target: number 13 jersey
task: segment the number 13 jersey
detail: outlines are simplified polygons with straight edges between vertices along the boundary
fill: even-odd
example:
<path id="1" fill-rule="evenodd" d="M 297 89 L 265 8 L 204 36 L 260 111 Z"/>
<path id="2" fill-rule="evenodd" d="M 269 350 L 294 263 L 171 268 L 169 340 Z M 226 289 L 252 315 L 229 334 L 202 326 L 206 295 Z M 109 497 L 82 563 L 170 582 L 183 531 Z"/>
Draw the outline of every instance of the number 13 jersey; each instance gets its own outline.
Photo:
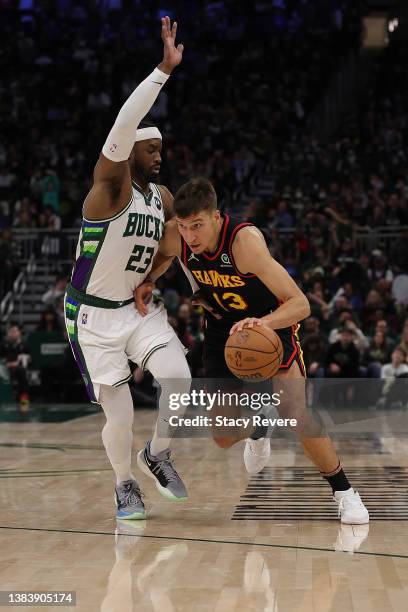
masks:
<path id="1" fill-rule="evenodd" d="M 279 304 L 279 300 L 255 274 L 243 274 L 237 268 L 233 257 L 232 246 L 236 235 L 242 228 L 253 225 L 225 214 L 218 244 L 215 253 L 206 253 L 194 254 L 182 237 L 182 262 L 190 272 L 200 289 L 200 293 L 203 297 L 223 318 L 218 320 L 210 314 L 206 315 L 207 328 L 231 327 L 233 323 L 248 317 L 261 317 L 276 309 Z"/>

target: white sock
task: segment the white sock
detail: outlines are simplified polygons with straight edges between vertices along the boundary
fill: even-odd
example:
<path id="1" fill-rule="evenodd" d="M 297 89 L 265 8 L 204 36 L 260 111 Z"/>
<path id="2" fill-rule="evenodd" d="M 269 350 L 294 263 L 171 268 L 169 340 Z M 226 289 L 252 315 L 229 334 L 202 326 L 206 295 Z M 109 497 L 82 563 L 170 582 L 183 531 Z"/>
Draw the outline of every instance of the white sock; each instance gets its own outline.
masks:
<path id="1" fill-rule="evenodd" d="M 102 438 L 108 458 L 115 473 L 117 484 L 130 479 L 136 480 L 131 472 L 131 456 L 133 440 L 132 424 L 133 422 L 133 403 L 128 385 L 126 384 L 117 388 L 106 385 L 101 385 L 100 397 L 100 401 L 106 417 L 106 423 L 102 431 Z"/>
<path id="2" fill-rule="evenodd" d="M 146 366 L 153 376 L 161 386 L 161 391 L 159 403 L 159 412 L 150 446 L 151 454 L 155 456 L 161 452 L 168 449 L 172 439 L 167 435 L 169 431 L 169 416 L 176 414 L 181 417 L 186 408 L 181 406 L 176 412 L 169 409 L 170 395 L 175 393 L 180 394 L 189 392 L 191 383 L 191 374 L 185 356 L 184 350 L 178 338 L 172 338 L 166 346 L 154 352 L 149 359 Z"/>
<path id="3" fill-rule="evenodd" d="M 150 443 L 150 451 L 151 455 L 156 456 L 160 453 L 168 449 L 170 445 L 171 438 L 164 438 L 159 436 L 158 431 L 158 423 L 159 419 L 158 418 L 152 439 Z"/>

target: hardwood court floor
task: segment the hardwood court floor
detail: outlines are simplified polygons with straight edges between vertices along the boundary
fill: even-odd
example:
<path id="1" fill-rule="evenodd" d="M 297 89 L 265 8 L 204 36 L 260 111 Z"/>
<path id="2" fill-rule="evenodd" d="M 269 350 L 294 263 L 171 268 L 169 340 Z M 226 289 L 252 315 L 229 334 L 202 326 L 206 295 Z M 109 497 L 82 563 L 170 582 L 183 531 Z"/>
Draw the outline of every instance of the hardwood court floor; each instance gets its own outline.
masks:
<path id="1" fill-rule="evenodd" d="M 189 501 L 178 505 L 161 498 L 152 482 L 134 468 L 146 497 L 149 519 L 143 522 L 115 522 L 114 514 L 112 474 L 99 436 L 104 418 L 99 414 L 60 423 L 1 423 L 0 428 L 0 590 L 76 590 L 77 607 L 16 608 L 21 609 L 72 610 L 76 612 L 211 611 L 335 612 L 406 611 L 408 607 L 408 523 L 407 508 L 408 458 L 406 438 L 383 438 L 342 431 L 339 444 L 343 462 L 360 482 L 359 487 L 374 517 L 369 527 L 340 526 L 331 505 L 328 487 L 310 469 L 310 464 L 290 438 L 272 440 L 272 461 L 262 474 L 249 480 L 242 462 L 243 443 L 225 452 L 206 439 L 173 441 L 175 462 L 189 489 Z M 142 411 L 135 414 L 135 450 L 142 447 L 151 430 L 154 412 Z M 387 500 L 388 512 L 384 512 L 383 498 Z"/>

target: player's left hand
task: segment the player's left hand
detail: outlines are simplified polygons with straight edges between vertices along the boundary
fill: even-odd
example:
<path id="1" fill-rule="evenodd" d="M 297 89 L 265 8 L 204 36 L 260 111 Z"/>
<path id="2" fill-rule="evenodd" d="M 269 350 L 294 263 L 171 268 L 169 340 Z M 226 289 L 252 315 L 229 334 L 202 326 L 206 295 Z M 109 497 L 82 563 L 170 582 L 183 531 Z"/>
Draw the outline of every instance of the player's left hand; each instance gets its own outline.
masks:
<path id="1" fill-rule="evenodd" d="M 245 327 L 253 328 L 255 326 L 262 326 L 266 325 L 266 321 L 264 319 L 252 317 L 250 317 L 242 320 L 236 323 L 232 326 L 230 331 L 229 333 L 231 336 L 234 332 L 238 331 L 242 331 Z"/>

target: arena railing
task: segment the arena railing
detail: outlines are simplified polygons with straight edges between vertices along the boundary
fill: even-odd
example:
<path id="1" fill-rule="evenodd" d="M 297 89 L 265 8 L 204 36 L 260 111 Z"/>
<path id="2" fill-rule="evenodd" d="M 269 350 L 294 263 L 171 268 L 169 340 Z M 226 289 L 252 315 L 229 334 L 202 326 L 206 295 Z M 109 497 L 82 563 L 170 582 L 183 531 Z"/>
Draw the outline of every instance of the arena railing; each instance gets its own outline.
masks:
<path id="1" fill-rule="evenodd" d="M 19 299 L 26 289 L 28 278 L 34 275 L 36 270 L 36 262 L 34 253 L 31 253 L 27 258 L 25 268 L 18 274 L 13 283 L 12 289 L 6 294 L 0 304 L 0 323 L 3 325 L 7 325 L 15 310 L 17 304 L 19 304 L 20 312 L 21 315 L 21 300 Z"/>
<path id="2" fill-rule="evenodd" d="M 79 233 L 78 228 L 66 228 L 59 231 L 53 231 L 41 229 L 13 229 L 13 237 L 18 243 L 20 254 L 20 259 L 22 263 L 28 262 L 32 254 L 39 261 L 48 261 L 51 267 L 56 268 L 60 262 L 66 264 L 73 262 Z M 387 251 L 393 246 L 397 240 L 408 232 L 408 226 L 385 226 L 374 228 L 361 228 L 356 230 L 356 242 L 358 251 L 370 252 L 379 248 Z M 294 227 L 289 229 L 278 229 L 279 236 L 283 238 L 295 235 L 301 228 Z"/>

